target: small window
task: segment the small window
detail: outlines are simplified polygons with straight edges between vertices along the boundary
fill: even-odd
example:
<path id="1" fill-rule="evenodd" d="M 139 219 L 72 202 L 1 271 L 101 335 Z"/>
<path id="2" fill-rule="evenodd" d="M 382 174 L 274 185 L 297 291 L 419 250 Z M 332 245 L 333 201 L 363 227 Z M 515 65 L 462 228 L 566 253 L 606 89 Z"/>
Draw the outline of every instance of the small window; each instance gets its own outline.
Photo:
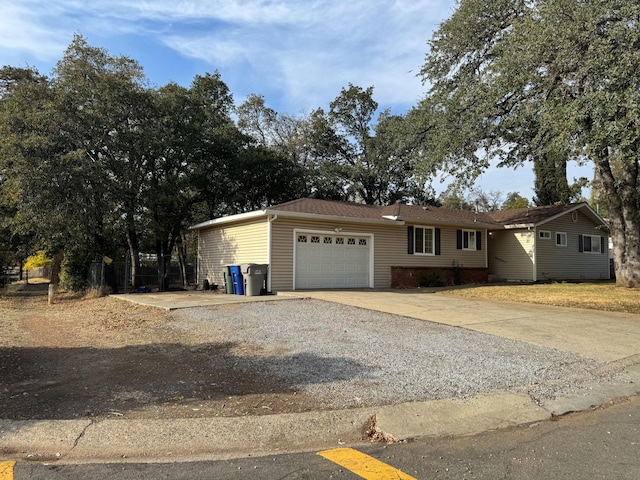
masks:
<path id="1" fill-rule="evenodd" d="M 306 243 L 307 241 L 307 236 L 305 235 L 298 235 L 298 243 Z"/>
<path id="2" fill-rule="evenodd" d="M 343 245 L 344 243 L 344 238 L 342 237 L 338 237 L 337 239 L 336 237 L 336 241 L 335 243 L 339 245 Z"/>
<path id="3" fill-rule="evenodd" d="M 471 250 L 476 251 L 476 237 L 477 231 L 471 231 L 463 230 L 463 241 L 462 250 Z"/>
<path id="4" fill-rule="evenodd" d="M 320 242 L 320 237 L 318 236 L 312 236 L 310 242 L 310 243 L 314 243 L 319 244 Z"/>
<path id="5" fill-rule="evenodd" d="M 541 231 L 543 230 L 539 231 L 539 238 L 542 239 L 550 239 L 551 237 L 551 232 L 549 231 Z"/>
<path id="6" fill-rule="evenodd" d="M 363 239 L 359 239 L 359 245 L 362 246 L 366 246 L 367 244 L 367 239 L 361 238 Z"/>
<path id="7" fill-rule="evenodd" d="M 582 243 L 582 247 L 581 251 L 585 252 L 594 253 L 602 253 L 602 243 L 604 243 L 600 236 L 594 235 L 581 235 Z"/>
<path id="8" fill-rule="evenodd" d="M 429 227 L 415 227 L 414 248 L 413 250 L 414 254 L 425 255 L 434 255 L 434 229 Z"/>
<path id="9" fill-rule="evenodd" d="M 556 246 L 560 246 L 565 247 L 567 246 L 567 233 L 565 232 L 556 232 Z"/>
<path id="10" fill-rule="evenodd" d="M 324 244 L 332 244 L 332 237 L 324 237 Z"/>
<path id="11" fill-rule="evenodd" d="M 355 245 L 356 243 L 354 238 L 348 238 L 347 243 L 349 245 Z"/>

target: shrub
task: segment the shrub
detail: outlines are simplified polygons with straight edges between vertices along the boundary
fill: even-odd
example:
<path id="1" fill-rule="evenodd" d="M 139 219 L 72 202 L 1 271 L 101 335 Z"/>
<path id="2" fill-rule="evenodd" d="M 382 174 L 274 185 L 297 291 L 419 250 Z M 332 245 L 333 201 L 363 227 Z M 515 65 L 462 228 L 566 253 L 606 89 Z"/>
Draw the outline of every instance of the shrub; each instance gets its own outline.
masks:
<path id="1" fill-rule="evenodd" d="M 74 251 L 67 251 L 61 263 L 59 277 L 60 283 L 60 287 L 65 290 L 74 292 L 83 291 L 87 285 L 86 276 L 87 264 L 85 260 L 87 255 Z"/>
<path id="2" fill-rule="evenodd" d="M 28 271 L 40 268 L 48 267 L 52 264 L 53 260 L 47 256 L 45 250 L 40 250 L 34 255 L 28 257 L 24 265 L 24 270 Z"/>
<path id="3" fill-rule="evenodd" d="M 444 284 L 442 276 L 442 272 L 439 270 L 430 270 L 424 275 L 422 277 L 419 283 L 419 287 L 442 287 Z"/>
<path id="4" fill-rule="evenodd" d="M 462 285 L 463 283 L 462 265 L 456 260 L 453 260 L 452 264 L 453 278 L 453 284 L 456 285 Z"/>

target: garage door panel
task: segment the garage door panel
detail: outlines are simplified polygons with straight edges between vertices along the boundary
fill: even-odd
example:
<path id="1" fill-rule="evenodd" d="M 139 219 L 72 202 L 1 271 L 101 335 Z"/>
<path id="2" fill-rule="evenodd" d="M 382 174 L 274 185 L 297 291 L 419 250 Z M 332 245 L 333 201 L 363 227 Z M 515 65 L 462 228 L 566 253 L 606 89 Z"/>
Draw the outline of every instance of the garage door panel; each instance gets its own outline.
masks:
<path id="1" fill-rule="evenodd" d="M 296 251 L 296 271 L 295 288 L 356 288 L 369 287 L 371 248 L 371 240 L 367 236 L 322 234 L 300 232 L 297 236 Z"/>

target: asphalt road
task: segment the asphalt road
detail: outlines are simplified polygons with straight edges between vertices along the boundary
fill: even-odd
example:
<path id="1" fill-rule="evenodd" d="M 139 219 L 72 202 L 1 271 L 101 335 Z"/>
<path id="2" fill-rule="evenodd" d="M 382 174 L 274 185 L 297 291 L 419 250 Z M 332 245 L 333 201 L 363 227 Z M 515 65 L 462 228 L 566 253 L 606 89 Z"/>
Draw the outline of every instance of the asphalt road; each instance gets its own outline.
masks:
<path id="1" fill-rule="evenodd" d="M 412 478 L 423 480 L 442 479 L 560 479 L 577 480 L 606 478 L 620 480 L 638 478 L 640 470 L 640 395 L 627 401 L 596 410 L 571 415 L 533 425 L 467 437 L 426 439 L 404 444 L 388 445 L 375 444 L 364 447 L 360 451 L 403 472 Z M 177 463 L 124 463 L 67 465 L 18 462 L 13 469 L 13 480 L 108 479 L 112 480 L 165 479 L 179 480 L 264 479 L 356 479 L 361 477 L 313 452 L 308 453 L 238 459 L 228 461 Z M 376 480 L 388 477 L 374 475 L 366 478 Z"/>

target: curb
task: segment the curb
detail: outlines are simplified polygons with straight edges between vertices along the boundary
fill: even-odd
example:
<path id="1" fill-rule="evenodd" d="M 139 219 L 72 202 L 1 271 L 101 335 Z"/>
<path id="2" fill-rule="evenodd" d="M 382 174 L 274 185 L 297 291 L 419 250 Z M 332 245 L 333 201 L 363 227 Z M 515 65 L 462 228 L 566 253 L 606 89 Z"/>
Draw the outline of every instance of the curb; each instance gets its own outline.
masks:
<path id="1" fill-rule="evenodd" d="M 640 393 L 640 364 L 625 369 L 629 382 L 588 386 L 587 394 L 563 396 L 538 405 L 528 395 L 503 392 L 479 395 L 464 399 L 450 399 L 405 403 L 392 406 L 247 417 L 224 417 L 189 419 L 129 420 L 121 418 L 27 421 L 0 420 L 0 457 L 16 460 L 51 461 L 62 463 L 80 463 L 114 461 L 136 462 L 214 460 L 308 451 L 346 445 L 356 446 L 370 443 L 367 434 L 376 439 L 397 442 L 426 437 L 475 435 L 483 432 L 541 422 L 566 413 L 590 409 L 616 398 L 629 397 Z"/>

